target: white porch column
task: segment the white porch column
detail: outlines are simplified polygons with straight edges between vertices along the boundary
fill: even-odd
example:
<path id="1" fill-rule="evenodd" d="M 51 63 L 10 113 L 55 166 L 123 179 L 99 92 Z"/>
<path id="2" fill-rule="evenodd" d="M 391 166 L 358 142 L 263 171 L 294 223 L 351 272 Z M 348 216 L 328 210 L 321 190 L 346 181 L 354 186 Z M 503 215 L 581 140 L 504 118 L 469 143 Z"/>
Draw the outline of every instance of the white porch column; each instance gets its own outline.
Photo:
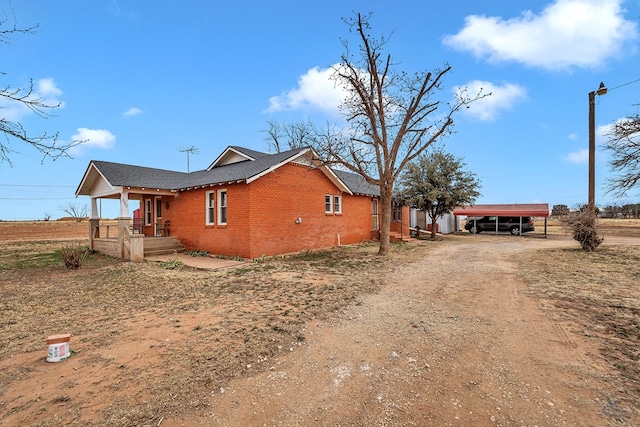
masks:
<path id="1" fill-rule="evenodd" d="M 125 236 L 126 234 L 128 239 L 130 220 L 131 220 L 129 212 L 128 203 L 128 193 L 126 190 L 122 190 L 120 197 L 120 211 L 118 221 L 118 243 L 120 258 L 124 258 L 125 252 Z"/>
<path id="2" fill-rule="evenodd" d="M 128 203 L 129 201 L 128 196 L 128 192 L 124 190 L 121 192 L 120 201 L 120 212 L 119 217 L 124 218 L 130 218 Z"/>
<path id="3" fill-rule="evenodd" d="M 94 238 L 100 238 L 99 223 L 100 219 L 99 217 L 99 213 L 97 205 L 97 198 L 91 197 L 91 214 L 89 222 L 89 245 L 90 249 L 94 249 Z"/>
<path id="4" fill-rule="evenodd" d="M 92 197 L 91 200 L 91 219 L 99 219 L 99 213 L 97 201 L 97 198 Z"/>

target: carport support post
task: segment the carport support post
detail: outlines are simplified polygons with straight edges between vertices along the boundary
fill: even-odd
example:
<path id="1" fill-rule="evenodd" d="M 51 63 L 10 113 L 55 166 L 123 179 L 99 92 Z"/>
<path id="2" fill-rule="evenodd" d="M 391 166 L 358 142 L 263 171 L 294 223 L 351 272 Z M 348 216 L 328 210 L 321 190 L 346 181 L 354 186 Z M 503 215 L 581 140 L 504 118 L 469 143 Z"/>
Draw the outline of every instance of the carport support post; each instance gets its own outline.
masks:
<path id="1" fill-rule="evenodd" d="M 521 215 L 519 218 L 519 236 L 522 237 L 523 233 L 523 218 Z"/>

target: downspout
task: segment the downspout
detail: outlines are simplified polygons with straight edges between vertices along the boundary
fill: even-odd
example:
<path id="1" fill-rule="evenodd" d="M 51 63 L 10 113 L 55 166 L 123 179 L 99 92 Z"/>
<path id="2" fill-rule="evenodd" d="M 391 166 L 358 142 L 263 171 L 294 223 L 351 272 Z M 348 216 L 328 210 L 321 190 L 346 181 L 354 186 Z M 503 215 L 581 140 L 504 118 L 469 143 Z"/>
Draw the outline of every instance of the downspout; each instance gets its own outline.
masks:
<path id="1" fill-rule="evenodd" d="M 337 239 L 337 246 L 339 247 L 341 246 L 340 235 L 341 234 L 336 233 Z"/>

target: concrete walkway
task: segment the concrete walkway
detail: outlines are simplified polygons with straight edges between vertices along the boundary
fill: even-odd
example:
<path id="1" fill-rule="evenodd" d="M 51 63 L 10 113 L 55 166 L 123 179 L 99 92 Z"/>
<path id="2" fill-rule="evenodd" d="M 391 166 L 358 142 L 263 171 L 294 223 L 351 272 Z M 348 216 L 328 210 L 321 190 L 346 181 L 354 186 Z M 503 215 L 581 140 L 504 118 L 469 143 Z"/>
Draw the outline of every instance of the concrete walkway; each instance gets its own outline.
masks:
<path id="1" fill-rule="evenodd" d="M 216 258 L 208 256 L 192 256 L 182 253 L 175 253 L 177 254 L 156 255 L 143 258 L 147 261 L 160 262 L 164 262 L 177 259 L 187 266 L 204 270 L 214 270 L 234 267 L 245 264 L 247 262 L 233 260 Z"/>

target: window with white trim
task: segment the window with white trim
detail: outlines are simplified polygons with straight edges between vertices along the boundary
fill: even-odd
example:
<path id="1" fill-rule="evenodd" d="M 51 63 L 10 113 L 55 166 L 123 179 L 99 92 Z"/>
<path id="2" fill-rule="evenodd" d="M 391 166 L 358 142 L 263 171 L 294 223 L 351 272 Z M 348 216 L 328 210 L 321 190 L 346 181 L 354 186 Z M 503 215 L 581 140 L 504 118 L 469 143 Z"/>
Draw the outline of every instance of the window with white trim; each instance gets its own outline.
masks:
<path id="1" fill-rule="evenodd" d="M 146 199 L 145 202 L 145 215 L 144 217 L 145 221 L 145 225 L 151 225 L 152 221 L 152 200 L 150 199 Z"/>
<path id="2" fill-rule="evenodd" d="M 227 190 L 223 189 L 218 191 L 218 224 L 223 225 L 227 225 Z"/>
<path id="3" fill-rule="evenodd" d="M 330 195 L 325 195 L 325 213 L 329 214 L 334 212 L 333 211 L 332 196 Z"/>
<path id="4" fill-rule="evenodd" d="M 376 199 L 372 199 L 372 229 L 374 230 L 378 230 L 379 228 L 379 223 L 378 204 L 378 200 Z"/>
<path id="5" fill-rule="evenodd" d="M 341 214 L 342 212 L 342 199 L 341 195 L 334 195 L 333 198 L 333 209 L 335 214 Z"/>
<path id="6" fill-rule="evenodd" d="M 206 225 L 213 225 L 215 220 L 215 191 L 207 191 L 205 195 L 205 200 L 206 204 L 205 208 L 206 212 L 206 222 L 205 220 Z"/>

